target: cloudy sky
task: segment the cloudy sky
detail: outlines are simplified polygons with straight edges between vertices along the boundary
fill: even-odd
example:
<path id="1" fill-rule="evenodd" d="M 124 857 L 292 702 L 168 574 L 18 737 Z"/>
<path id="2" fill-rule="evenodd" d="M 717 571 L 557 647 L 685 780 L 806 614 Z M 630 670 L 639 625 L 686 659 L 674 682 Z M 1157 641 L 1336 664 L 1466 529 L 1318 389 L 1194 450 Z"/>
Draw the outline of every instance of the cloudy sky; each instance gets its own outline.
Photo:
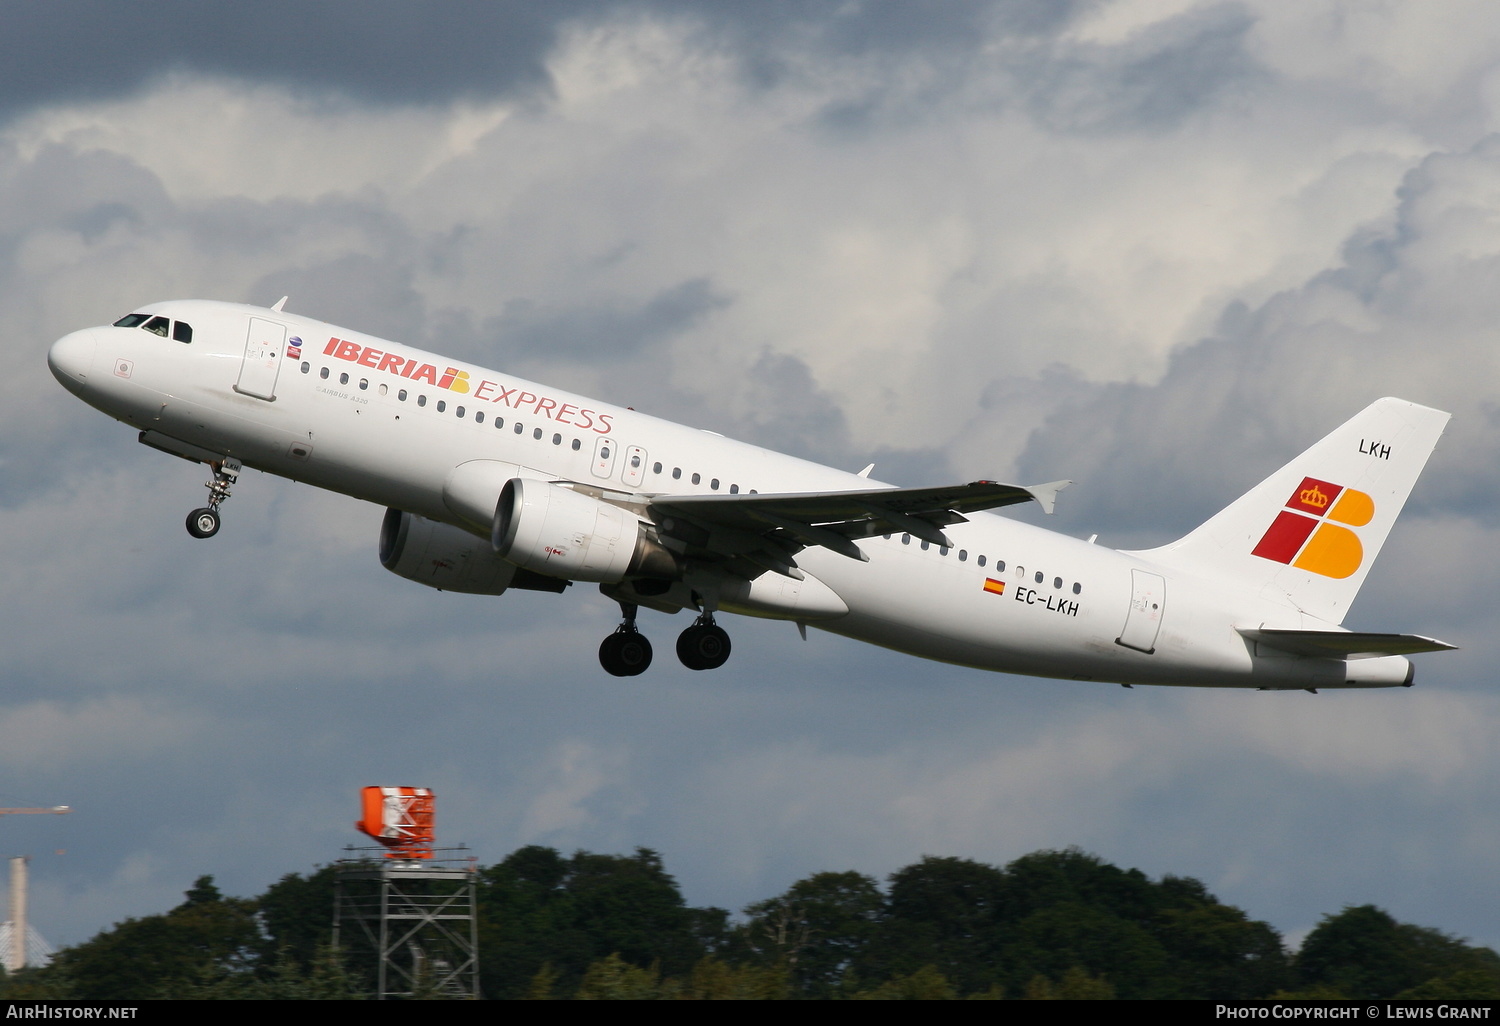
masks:
<path id="1" fill-rule="evenodd" d="M 435 787 L 441 835 L 492 863 L 527 842 L 602 851 L 659 848 L 692 903 L 740 908 L 821 869 L 885 874 L 930 852 L 1002 863 L 1035 849 L 1078 845 L 1120 865 L 1192 877 L 1294 939 L 1344 904 L 1378 903 L 1400 918 L 1500 946 L 1500 694 L 1500 515 L 1500 14 L 1488 0 L 1395 4 L 1333 0 L 997 0 L 987 3 L 303 3 L 8 3 L 0 31 L 0 294 L 7 373 L 0 381 L 0 546 L 5 551 L 0 805 L 73 805 L 72 816 L 0 819 L 0 854 L 33 854 L 33 921 L 54 944 L 78 942 L 120 918 L 165 910 L 203 872 L 240 895 L 339 855 L 365 783 Z M 1421 658 L 1414 689 L 1310 695 L 1135 688 L 1024 679 L 934 665 L 784 624 L 733 620 L 734 659 L 720 672 L 691 673 L 669 657 L 684 618 L 642 617 L 662 656 L 643 678 L 607 678 L 592 654 L 617 612 L 591 588 L 485 599 L 434 593 L 385 573 L 374 556 L 381 510 L 253 472 L 243 477 L 214 542 L 189 539 L 181 518 L 204 497 L 201 470 L 150 450 L 55 385 L 43 359 L 52 339 L 159 299 L 198 297 L 268 305 L 286 293 L 290 309 L 662 415 L 904 484 L 1075 478 L 1048 526 L 1123 547 L 1163 543 L 1193 526 L 1377 396 L 1396 395 L 1453 412 L 1451 426 L 1347 622 L 1352 628 L 1435 634 L 1463 651 Z"/>

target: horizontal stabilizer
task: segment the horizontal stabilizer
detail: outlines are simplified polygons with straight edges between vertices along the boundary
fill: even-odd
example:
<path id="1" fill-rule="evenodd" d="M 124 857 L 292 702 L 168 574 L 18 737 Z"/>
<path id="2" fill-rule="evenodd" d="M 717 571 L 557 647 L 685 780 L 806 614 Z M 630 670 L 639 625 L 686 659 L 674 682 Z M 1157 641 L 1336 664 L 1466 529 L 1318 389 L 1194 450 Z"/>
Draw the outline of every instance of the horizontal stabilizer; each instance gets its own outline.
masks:
<path id="1" fill-rule="evenodd" d="M 1438 640 L 1417 635 L 1286 629 L 1257 629 L 1239 628 L 1239 633 L 1247 639 L 1277 650 L 1297 655 L 1342 659 L 1361 659 L 1397 655 L 1403 656 L 1427 652 L 1455 650 L 1456 646 Z"/>

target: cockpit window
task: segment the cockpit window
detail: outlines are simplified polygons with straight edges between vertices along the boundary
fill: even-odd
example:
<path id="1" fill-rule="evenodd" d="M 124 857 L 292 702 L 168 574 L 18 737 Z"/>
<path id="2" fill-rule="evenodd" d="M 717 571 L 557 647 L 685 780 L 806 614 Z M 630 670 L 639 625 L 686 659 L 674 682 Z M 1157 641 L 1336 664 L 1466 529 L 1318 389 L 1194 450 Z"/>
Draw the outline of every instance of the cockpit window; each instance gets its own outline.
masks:
<path id="1" fill-rule="evenodd" d="M 180 321 L 174 322 L 163 316 L 155 316 L 144 313 L 131 313 L 114 322 L 113 326 L 126 328 L 140 327 L 163 338 L 170 337 L 176 341 L 186 344 L 192 343 L 193 332 L 191 325 Z"/>

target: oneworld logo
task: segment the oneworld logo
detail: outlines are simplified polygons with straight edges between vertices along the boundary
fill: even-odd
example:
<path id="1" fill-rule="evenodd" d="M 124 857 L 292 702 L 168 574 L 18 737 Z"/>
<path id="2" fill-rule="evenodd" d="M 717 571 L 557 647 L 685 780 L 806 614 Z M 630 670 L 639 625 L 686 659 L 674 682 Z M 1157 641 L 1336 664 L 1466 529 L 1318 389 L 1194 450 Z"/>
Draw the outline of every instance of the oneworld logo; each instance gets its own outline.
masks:
<path id="1" fill-rule="evenodd" d="M 1254 555 L 1328 577 L 1342 579 L 1355 573 L 1363 562 L 1363 548 L 1357 533 L 1350 529 L 1367 525 L 1373 517 L 1375 508 L 1372 498 L 1366 493 L 1317 479 L 1305 477 L 1253 550 Z"/>

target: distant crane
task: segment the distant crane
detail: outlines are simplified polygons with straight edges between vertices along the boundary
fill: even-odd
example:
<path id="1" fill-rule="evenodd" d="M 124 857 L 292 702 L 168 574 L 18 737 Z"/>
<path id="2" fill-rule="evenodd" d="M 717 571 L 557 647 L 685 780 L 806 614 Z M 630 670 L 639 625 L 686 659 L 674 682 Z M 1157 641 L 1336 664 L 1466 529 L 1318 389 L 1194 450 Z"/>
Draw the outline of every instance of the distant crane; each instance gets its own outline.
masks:
<path id="1" fill-rule="evenodd" d="M 9 944 L 4 957 L 5 970 L 9 973 L 15 973 L 27 965 L 27 874 L 25 857 L 11 858 L 10 889 L 10 916 L 8 936 Z M 48 808 L 0 808 L 0 816 L 11 814 L 66 814 L 72 811 L 69 806 L 59 805 Z"/>

